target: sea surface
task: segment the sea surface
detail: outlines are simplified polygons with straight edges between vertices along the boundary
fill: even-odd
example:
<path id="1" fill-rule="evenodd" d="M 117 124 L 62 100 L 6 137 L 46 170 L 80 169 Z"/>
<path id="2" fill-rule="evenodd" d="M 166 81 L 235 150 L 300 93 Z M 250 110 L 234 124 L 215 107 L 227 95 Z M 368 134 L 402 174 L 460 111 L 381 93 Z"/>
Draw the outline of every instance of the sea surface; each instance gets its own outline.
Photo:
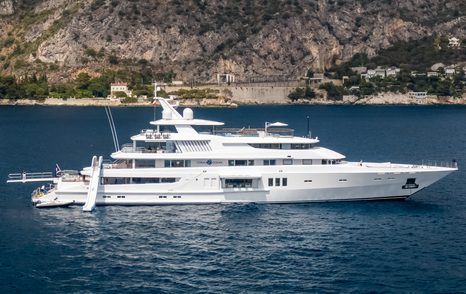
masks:
<path id="1" fill-rule="evenodd" d="M 38 184 L 5 184 L 8 173 L 26 171 L 54 171 L 56 162 L 64 169 L 79 169 L 90 164 L 92 155 L 109 155 L 114 149 L 104 108 L 86 107 L 6 107 L 0 107 L 0 293 L 125 293 L 357 293 L 373 291 L 387 293 L 465 293 L 466 287 L 466 106 L 251 106 L 234 109 L 194 109 L 195 117 L 225 121 L 228 127 L 263 127 L 265 121 L 288 122 L 300 136 L 306 134 L 306 115 L 310 116 L 312 135 L 320 137 L 322 145 L 347 155 L 350 160 L 415 163 L 425 160 L 458 160 L 460 170 L 405 201 L 268 205 L 246 204 L 181 206 L 99 207 L 92 213 L 83 213 L 80 207 L 40 210 L 30 204 L 30 193 Z M 150 128 L 149 121 L 154 119 L 154 108 L 114 108 L 113 113 L 120 143 L 129 142 L 129 137 L 144 128 Z"/>

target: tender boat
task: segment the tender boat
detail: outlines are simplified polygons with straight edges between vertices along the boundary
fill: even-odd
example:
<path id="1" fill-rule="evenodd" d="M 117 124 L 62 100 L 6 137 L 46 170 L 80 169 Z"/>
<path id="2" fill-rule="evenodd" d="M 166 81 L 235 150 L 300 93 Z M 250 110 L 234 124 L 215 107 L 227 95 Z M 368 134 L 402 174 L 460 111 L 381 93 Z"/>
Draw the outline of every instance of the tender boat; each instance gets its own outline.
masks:
<path id="1" fill-rule="evenodd" d="M 63 207 L 67 207 L 75 203 L 73 202 L 75 201 L 69 201 L 55 200 L 51 200 L 49 201 L 39 201 L 35 203 L 35 206 L 38 208 L 52 208 Z"/>
<path id="2" fill-rule="evenodd" d="M 441 166 L 430 164 L 407 164 L 360 162 L 347 162 L 344 155 L 320 146 L 318 138 L 294 136 L 293 130 L 284 128 L 287 124 L 279 122 L 265 124 L 265 128 L 217 129 L 225 123 L 194 118 L 193 111 L 187 107 L 180 114 L 168 99 L 156 98 L 163 109 L 162 118 L 151 122 L 154 128 L 146 129 L 131 137 L 131 143 L 124 145 L 111 154 L 113 162 L 105 163 L 101 157 L 94 156 L 90 166 L 78 171 L 61 171 L 55 176 L 50 173 L 20 174 L 11 174 L 8 182 L 53 181 L 52 185 L 32 197 L 39 207 L 63 206 L 73 204 L 83 205 L 83 210 L 90 211 L 97 205 L 146 205 L 228 203 L 289 203 L 338 201 L 405 199 L 434 183 L 457 169 L 456 161 Z"/>

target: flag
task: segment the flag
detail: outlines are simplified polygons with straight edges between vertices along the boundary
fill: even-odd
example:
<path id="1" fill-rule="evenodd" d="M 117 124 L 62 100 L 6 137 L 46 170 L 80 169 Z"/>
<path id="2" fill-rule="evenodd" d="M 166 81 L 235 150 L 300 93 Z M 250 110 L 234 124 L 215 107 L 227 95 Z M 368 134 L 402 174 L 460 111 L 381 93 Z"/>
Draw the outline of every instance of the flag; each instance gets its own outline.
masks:
<path id="1" fill-rule="evenodd" d="M 56 173 L 57 175 L 61 170 L 61 169 L 57 163 L 56 166 L 56 171 L 55 169 Z"/>

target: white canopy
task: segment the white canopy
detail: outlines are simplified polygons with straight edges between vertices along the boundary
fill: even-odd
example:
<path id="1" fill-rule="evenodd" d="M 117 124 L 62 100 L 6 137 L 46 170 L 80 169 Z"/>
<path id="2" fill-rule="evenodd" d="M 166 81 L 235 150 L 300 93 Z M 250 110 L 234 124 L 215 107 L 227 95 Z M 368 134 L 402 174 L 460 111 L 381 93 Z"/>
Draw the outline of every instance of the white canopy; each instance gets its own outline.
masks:
<path id="1" fill-rule="evenodd" d="M 284 127 L 288 126 L 288 124 L 280 122 L 273 122 L 275 123 L 270 123 L 266 126 L 269 127 Z"/>
<path id="2" fill-rule="evenodd" d="M 182 125 L 203 126 L 220 126 L 225 124 L 222 122 L 208 120 L 198 119 L 159 119 L 161 120 L 151 121 L 150 124 L 154 125 L 158 125 L 162 126 L 171 125 L 177 126 L 178 125 Z"/>

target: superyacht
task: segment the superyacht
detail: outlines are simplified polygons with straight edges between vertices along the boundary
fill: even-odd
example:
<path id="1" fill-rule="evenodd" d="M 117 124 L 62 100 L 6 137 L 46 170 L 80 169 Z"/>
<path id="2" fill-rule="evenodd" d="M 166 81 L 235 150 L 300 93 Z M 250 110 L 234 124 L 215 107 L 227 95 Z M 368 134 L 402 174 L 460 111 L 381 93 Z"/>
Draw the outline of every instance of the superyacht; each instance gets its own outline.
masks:
<path id="1" fill-rule="evenodd" d="M 132 143 L 124 145 L 111 154 L 112 161 L 108 162 L 97 156 L 92 157 L 91 165 L 79 171 L 59 170 L 55 173 L 22 173 L 10 174 L 8 182 L 35 182 L 48 181 L 52 183 L 39 187 L 32 193 L 32 201 L 38 207 L 50 207 L 74 205 L 82 205 L 84 211 L 92 211 L 96 205 L 157 205 L 235 203 L 281 203 L 405 199 L 434 183 L 457 169 L 456 161 L 442 166 L 427 164 L 420 165 L 345 161 L 344 155 L 320 146 L 318 138 L 294 136 L 293 130 L 286 128 L 286 123 L 276 122 L 272 123 L 266 122 L 264 128 L 220 129 L 222 122 L 194 118 L 193 111 L 186 107 L 180 114 L 170 99 L 156 98 L 163 110 L 161 119 L 150 122 L 152 126 L 131 137 Z"/>

